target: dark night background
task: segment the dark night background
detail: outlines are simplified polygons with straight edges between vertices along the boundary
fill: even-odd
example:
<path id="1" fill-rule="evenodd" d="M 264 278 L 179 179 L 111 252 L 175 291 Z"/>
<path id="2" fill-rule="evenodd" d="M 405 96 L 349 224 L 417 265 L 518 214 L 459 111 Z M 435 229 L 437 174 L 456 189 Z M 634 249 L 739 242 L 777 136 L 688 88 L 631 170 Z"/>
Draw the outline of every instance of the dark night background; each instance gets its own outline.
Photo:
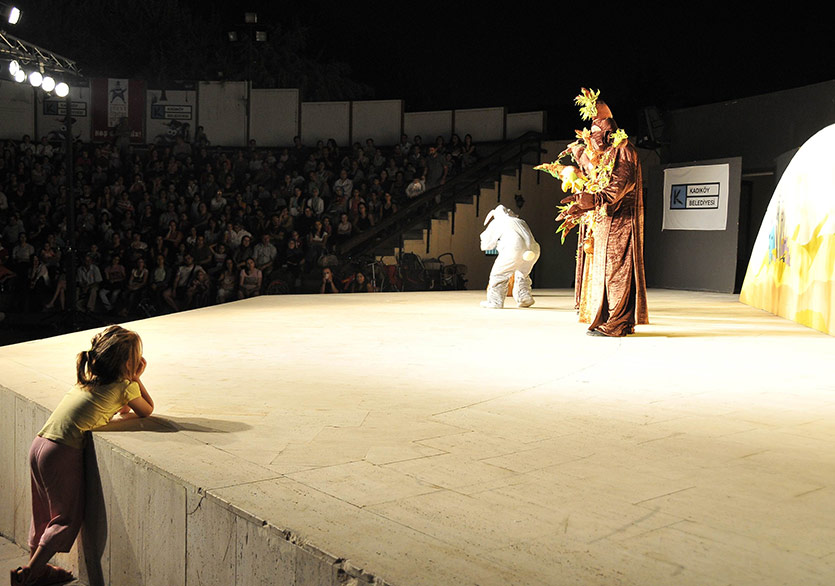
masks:
<path id="1" fill-rule="evenodd" d="M 638 9 L 633 2 L 617 8 L 595 7 L 593 16 L 585 5 L 513 2 L 494 9 L 482 2 L 419 3 L 295 2 L 240 2 L 219 4 L 189 0 L 146 0 L 140 3 L 111 0 L 54 0 L 48 3 L 20 2 L 25 18 L 13 33 L 75 59 L 87 76 L 128 76 L 157 81 L 168 79 L 217 79 L 222 69 L 225 79 L 244 79 L 243 50 L 226 42 L 224 32 L 242 22 L 244 11 L 258 12 L 260 25 L 270 32 L 270 53 L 255 57 L 255 86 L 303 86 L 304 99 L 405 99 L 407 111 L 496 106 L 506 106 L 512 112 L 547 109 L 551 133 L 567 137 L 581 124 L 571 101 L 582 85 L 600 90 L 623 127 L 633 128 L 643 107 L 653 105 L 663 110 L 734 99 L 834 79 L 832 26 L 822 18 L 775 11 L 763 15 L 728 4 L 701 8 Z"/>

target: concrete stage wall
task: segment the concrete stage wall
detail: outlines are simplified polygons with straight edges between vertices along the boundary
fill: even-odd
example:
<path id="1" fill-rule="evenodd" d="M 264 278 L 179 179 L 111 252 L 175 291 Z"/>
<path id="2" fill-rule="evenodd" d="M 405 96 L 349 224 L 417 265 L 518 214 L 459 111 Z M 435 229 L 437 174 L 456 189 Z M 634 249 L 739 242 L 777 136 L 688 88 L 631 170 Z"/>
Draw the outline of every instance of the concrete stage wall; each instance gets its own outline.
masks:
<path id="1" fill-rule="evenodd" d="M 609 584 L 743 585 L 830 584 L 835 571 L 835 426 L 835 338 L 739 303 L 734 295 L 650 290 L 650 324 L 625 340 L 587 337 L 575 318 L 572 290 L 537 290 L 533 309 L 480 310 L 481 291 L 264 297 L 125 324 L 142 334 L 149 367 L 144 378 L 158 406 L 153 418 L 115 423 L 94 433 L 89 453 L 87 522 L 80 547 L 60 559 L 90 582 L 124 586 L 266 584 L 296 585 Z M 74 379 L 74 354 L 88 345 L 92 330 L 0 348 L 0 532 L 25 545 L 30 509 L 26 452 L 33 437 Z"/>
<path id="2" fill-rule="evenodd" d="M 70 553 L 57 555 L 58 563 L 73 570 L 86 585 L 192 585 L 271 584 L 304 585 L 343 584 L 349 577 L 362 578 L 362 571 L 292 534 L 194 484 L 177 473 L 184 468 L 194 470 L 197 464 L 212 478 L 207 484 L 235 484 L 237 466 L 209 446 L 201 447 L 174 433 L 175 429 L 151 420 L 131 425 L 131 429 L 163 434 L 166 446 L 155 448 L 174 451 L 188 450 L 187 460 L 165 470 L 153 465 L 139 455 L 125 451 L 107 440 L 107 433 L 94 436 L 93 445 L 86 447 L 87 511 L 83 533 Z M 28 460 L 28 446 L 49 415 L 50 409 L 5 387 L 0 385 L 0 472 L 0 492 L 3 496 L 0 533 L 26 548 L 31 506 Z M 11 372 L 4 367 L 3 380 L 8 383 Z M 292 497 L 292 490 L 281 497 Z"/>

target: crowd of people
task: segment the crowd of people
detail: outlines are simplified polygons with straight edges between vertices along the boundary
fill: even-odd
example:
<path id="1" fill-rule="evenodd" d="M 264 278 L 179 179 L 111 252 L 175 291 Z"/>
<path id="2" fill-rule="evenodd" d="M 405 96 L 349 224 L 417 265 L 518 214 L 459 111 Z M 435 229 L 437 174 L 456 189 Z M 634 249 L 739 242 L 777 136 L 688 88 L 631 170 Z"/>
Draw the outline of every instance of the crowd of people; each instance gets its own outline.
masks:
<path id="1" fill-rule="evenodd" d="M 306 147 L 298 136 L 291 147 L 264 150 L 251 141 L 247 149 L 214 148 L 200 128 L 193 141 L 122 148 L 112 144 L 74 143 L 71 178 L 67 176 L 63 146 L 25 136 L 19 141 L 6 140 L 0 159 L 0 296 L 9 311 L 29 312 L 67 309 L 74 302 L 78 310 L 124 316 L 147 315 L 251 297 L 270 291 L 270 284 L 280 280 L 290 292 L 367 292 L 375 290 L 364 274 L 353 272 L 342 281 L 327 266 L 335 246 L 370 228 L 425 191 L 438 185 L 478 160 L 471 136 L 437 137 L 431 145 L 403 135 L 397 145 L 380 147 L 371 139 L 342 148 L 332 139 Z M 76 299 L 69 299 L 67 284 L 67 249 L 72 243 L 76 254 Z M 69 189 L 73 190 L 76 211 L 74 238 L 68 232 Z M 305 287 L 312 274 L 319 286 Z"/>

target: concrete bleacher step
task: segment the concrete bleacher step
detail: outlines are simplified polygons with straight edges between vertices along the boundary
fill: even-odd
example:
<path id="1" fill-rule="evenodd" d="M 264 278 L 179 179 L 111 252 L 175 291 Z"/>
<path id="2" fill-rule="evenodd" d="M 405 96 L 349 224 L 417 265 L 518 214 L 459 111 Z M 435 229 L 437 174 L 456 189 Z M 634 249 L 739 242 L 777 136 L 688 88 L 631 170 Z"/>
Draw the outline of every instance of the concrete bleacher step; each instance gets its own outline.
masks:
<path id="1" fill-rule="evenodd" d="M 403 232 L 403 240 L 419 240 L 423 238 L 425 233 L 426 227 L 420 226 L 422 227 L 413 228 Z"/>

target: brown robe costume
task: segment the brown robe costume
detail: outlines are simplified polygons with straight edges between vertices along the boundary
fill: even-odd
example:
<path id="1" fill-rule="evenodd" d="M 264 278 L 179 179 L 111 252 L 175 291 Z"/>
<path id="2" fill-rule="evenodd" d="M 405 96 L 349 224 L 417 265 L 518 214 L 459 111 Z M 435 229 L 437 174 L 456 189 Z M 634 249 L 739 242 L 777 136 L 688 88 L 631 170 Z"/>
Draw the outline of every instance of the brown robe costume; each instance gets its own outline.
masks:
<path id="1" fill-rule="evenodd" d="M 648 318 L 643 251 L 643 202 L 641 170 L 636 149 L 627 140 L 616 148 L 615 161 L 609 185 L 594 195 L 594 208 L 599 210 L 605 205 L 605 214 L 596 221 L 593 232 L 594 245 L 591 269 L 589 310 L 592 317 L 589 330 L 596 329 L 609 336 L 622 336 L 633 333 L 635 324 L 648 324 Z M 582 260 L 578 252 L 578 273 Z"/>
<path id="2" fill-rule="evenodd" d="M 613 147 L 613 134 L 617 127 L 607 106 L 602 102 L 598 102 L 598 116 L 594 120 L 589 145 L 579 144 L 572 149 L 572 156 L 589 176 L 594 175 L 595 167 L 610 156 L 614 157 L 607 186 L 594 194 L 585 192 L 576 196 L 575 203 L 564 216 L 574 217 L 585 216 L 586 221 L 580 223 L 575 280 L 575 303 L 581 323 L 590 323 L 589 329 L 610 336 L 624 336 L 634 332 L 634 325 L 648 323 L 643 255 L 643 203 L 641 170 L 637 152 L 629 142 L 625 141 Z"/>

